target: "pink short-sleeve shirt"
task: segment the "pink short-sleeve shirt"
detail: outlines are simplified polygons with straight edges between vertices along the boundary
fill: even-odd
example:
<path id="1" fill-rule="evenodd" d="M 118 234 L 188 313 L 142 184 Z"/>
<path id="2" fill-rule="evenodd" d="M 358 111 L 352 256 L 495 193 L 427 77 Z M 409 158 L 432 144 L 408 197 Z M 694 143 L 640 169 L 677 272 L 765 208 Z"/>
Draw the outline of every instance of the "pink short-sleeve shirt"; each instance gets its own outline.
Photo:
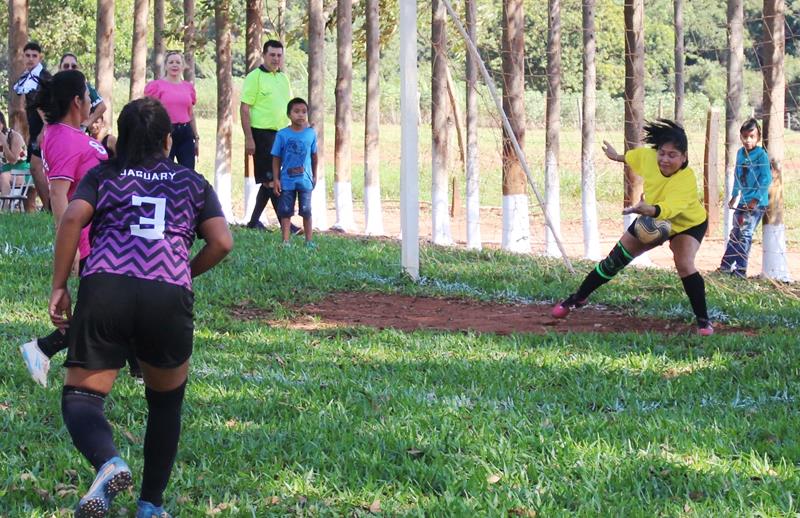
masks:
<path id="1" fill-rule="evenodd" d="M 103 145 L 76 128 L 60 123 L 48 124 L 43 134 L 41 149 L 44 170 L 49 180 L 64 180 L 70 182 L 67 196 L 70 201 L 78 185 L 88 171 L 109 157 Z M 89 255 L 90 249 L 89 232 L 90 226 L 86 226 L 81 233 L 79 243 L 80 258 L 83 259 Z"/>
<path id="2" fill-rule="evenodd" d="M 182 124 L 190 122 L 192 118 L 192 108 L 196 103 L 196 92 L 193 84 L 186 81 L 175 83 L 170 82 L 165 79 L 159 79 L 149 82 L 146 86 L 144 92 L 145 95 L 159 100 L 164 106 L 173 124 Z"/>

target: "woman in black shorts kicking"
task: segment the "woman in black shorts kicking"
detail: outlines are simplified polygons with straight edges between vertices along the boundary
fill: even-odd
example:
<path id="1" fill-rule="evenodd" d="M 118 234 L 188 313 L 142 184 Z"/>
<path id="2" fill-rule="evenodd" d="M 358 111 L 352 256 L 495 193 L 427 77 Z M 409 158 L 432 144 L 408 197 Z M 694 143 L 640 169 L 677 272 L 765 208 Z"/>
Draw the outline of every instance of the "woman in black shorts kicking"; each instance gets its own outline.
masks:
<path id="1" fill-rule="evenodd" d="M 76 507 L 76 517 L 105 517 L 116 494 L 132 485 L 132 474 L 114 445 L 111 427 L 104 414 L 104 402 L 130 349 L 134 351 L 142 368 L 149 411 L 144 446 L 144 466 L 137 517 L 168 516 L 161 503 L 175 459 L 180 432 L 181 410 L 192 349 L 193 321 L 192 279 L 218 264 L 232 248 L 232 239 L 218 200 L 211 186 L 201 175 L 169 160 L 171 123 L 164 107 L 155 99 L 143 98 L 127 104 L 118 118 L 117 157 L 90 170 L 79 185 L 57 231 L 54 270 L 49 310 L 52 322 L 61 329 L 69 327 L 67 373 L 62 395 L 62 417 L 75 445 L 98 472 L 92 486 Z M 73 316 L 67 281 L 82 227 L 92 221 L 92 249 L 83 270 Z M 190 260 L 190 250 L 196 235 L 205 240 L 205 246 Z"/>

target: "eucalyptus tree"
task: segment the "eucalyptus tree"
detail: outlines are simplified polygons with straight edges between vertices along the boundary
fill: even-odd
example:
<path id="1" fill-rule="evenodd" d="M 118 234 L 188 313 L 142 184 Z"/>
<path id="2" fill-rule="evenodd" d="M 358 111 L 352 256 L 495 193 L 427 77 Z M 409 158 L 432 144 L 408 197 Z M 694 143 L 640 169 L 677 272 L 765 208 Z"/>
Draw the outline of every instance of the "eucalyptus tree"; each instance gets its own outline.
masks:
<path id="1" fill-rule="evenodd" d="M 764 217 L 763 232 L 763 250 L 762 273 L 765 277 L 785 281 L 790 280 L 785 251 L 786 245 L 784 222 L 783 185 L 782 169 L 785 155 L 784 136 L 785 98 L 786 83 L 785 68 L 785 0 L 763 0 L 763 60 L 762 72 L 764 79 L 762 106 L 765 115 L 763 129 L 763 141 L 772 162 L 772 181 L 769 192 L 769 205 Z"/>
<path id="2" fill-rule="evenodd" d="M 684 68 L 685 58 L 683 0 L 674 0 L 674 39 L 675 37 L 674 50 L 675 81 L 674 90 L 674 120 L 683 126 L 684 120 L 684 107 L 685 89 Z"/>
<path id="3" fill-rule="evenodd" d="M 466 209 L 467 229 L 467 248 L 480 250 L 482 246 L 480 230 L 480 201 L 478 155 L 478 95 L 477 90 L 478 64 L 471 52 L 466 52 L 466 158 L 465 162 L 466 174 Z M 466 30 L 471 41 L 476 45 L 477 39 L 477 0 L 465 0 L 465 6 Z"/>
<path id="4" fill-rule="evenodd" d="M 335 132 L 334 155 L 334 197 L 336 212 L 336 221 L 334 228 L 344 231 L 351 231 L 355 226 L 353 217 L 351 140 L 352 126 L 353 33 L 352 24 L 352 0 L 338 0 L 336 21 L 337 33 L 337 74 L 335 90 Z"/>
<path id="5" fill-rule="evenodd" d="M 380 0 L 366 0 L 366 65 L 367 69 L 366 80 L 365 130 L 364 143 L 365 150 L 364 167 L 364 191 L 365 233 L 369 235 L 383 235 L 384 231 L 380 187 L 380 168 L 379 143 L 380 121 L 381 114 L 380 103 Z"/>
<path id="6" fill-rule="evenodd" d="M 309 120 L 311 125 L 315 128 L 317 135 L 317 142 L 318 180 L 312 194 L 312 207 L 314 226 L 320 229 L 327 229 L 327 212 L 325 170 L 324 135 L 324 85 L 325 81 L 324 40 L 325 21 L 323 0 L 308 0 L 308 88 Z"/>
<path id="7" fill-rule="evenodd" d="M 148 4 L 148 0 L 134 0 L 134 11 L 133 15 L 134 23 L 132 35 L 131 57 L 130 70 L 130 88 L 129 99 L 135 99 L 141 97 L 144 91 L 146 75 L 147 40 Z"/>
<path id="8" fill-rule="evenodd" d="M 195 50 L 196 46 L 195 37 L 195 4 L 194 0 L 183 0 L 183 16 L 184 20 L 183 29 L 184 61 L 185 65 L 184 74 L 184 80 L 193 82 L 195 78 Z"/>
<path id="9" fill-rule="evenodd" d="M 545 254 L 556 257 L 560 255 L 554 231 L 560 234 L 560 184 L 559 173 L 561 88 L 561 0 L 548 0 L 547 72 L 546 124 L 545 145 L 545 208 L 553 230 L 549 226 L 545 226 Z"/>
<path id="10" fill-rule="evenodd" d="M 152 61 L 152 69 L 154 78 L 161 78 L 164 74 L 165 45 L 164 38 L 165 8 L 165 0 L 153 0 L 153 38 Z"/>
<path id="11" fill-rule="evenodd" d="M 594 148 L 596 117 L 596 55 L 595 22 L 595 0 L 583 0 L 582 5 L 583 61 L 583 80 L 581 130 L 581 189 L 584 256 L 592 261 L 602 258 L 599 246 L 599 230 L 596 194 L 596 180 L 594 162 Z"/>
<path id="12" fill-rule="evenodd" d="M 8 98 L 8 126 L 27 135 L 27 121 L 25 113 L 25 97 L 15 94 L 12 87 L 25 69 L 23 58 L 23 48 L 28 40 L 28 0 L 8 0 L 8 51 L 9 55 L 8 62 L 8 77 L 9 81 Z"/>
<path id="13" fill-rule="evenodd" d="M 503 0 L 502 58 L 503 86 L 502 104 L 513 132 L 521 148 L 524 148 L 525 129 L 524 82 L 524 19 L 523 0 Z M 503 215 L 502 248 L 506 250 L 523 253 L 530 252 L 530 235 L 527 179 L 519 157 L 517 155 L 510 137 L 504 127 L 503 136 L 502 161 L 503 165 Z"/>
<path id="14" fill-rule="evenodd" d="M 97 0 L 96 45 L 96 57 L 95 66 L 96 86 L 99 93 L 103 98 L 108 107 L 102 116 L 107 127 L 113 127 L 113 99 L 114 71 L 114 15 L 115 5 L 114 0 Z"/>
<path id="15" fill-rule="evenodd" d="M 434 244 L 447 245 L 452 243 L 448 205 L 448 142 L 447 119 L 448 107 L 447 84 L 447 55 L 446 10 L 444 4 L 439 0 L 432 0 L 431 43 L 432 48 L 431 101 L 432 172 L 431 198 L 432 240 Z"/>
<path id="16" fill-rule="evenodd" d="M 728 38 L 726 112 L 725 155 L 725 191 L 724 200 L 729 200 L 731 196 L 735 171 L 736 156 L 740 143 L 739 125 L 743 94 L 744 34 L 744 17 L 743 0 L 727 0 L 727 34 Z M 723 235 L 727 241 L 730 234 L 732 211 L 725 203 L 725 214 L 723 228 Z"/>
<path id="17" fill-rule="evenodd" d="M 644 10 L 643 0 L 625 0 L 624 8 L 625 36 L 625 92 L 624 105 L 625 111 L 624 134 L 624 147 L 625 151 L 639 146 L 644 120 L 644 81 L 645 77 L 644 56 L 644 24 L 643 20 Z M 638 202 L 643 190 L 642 179 L 631 171 L 629 167 L 625 164 L 624 191 L 624 206 L 629 206 Z M 625 218 L 625 229 L 636 215 L 630 215 Z"/>
<path id="18" fill-rule="evenodd" d="M 232 109 L 232 60 L 230 10 L 230 0 L 215 0 L 216 57 L 217 107 L 216 153 L 215 160 L 215 188 L 227 221 L 233 221 L 231 192 L 231 160 L 233 116 Z"/>

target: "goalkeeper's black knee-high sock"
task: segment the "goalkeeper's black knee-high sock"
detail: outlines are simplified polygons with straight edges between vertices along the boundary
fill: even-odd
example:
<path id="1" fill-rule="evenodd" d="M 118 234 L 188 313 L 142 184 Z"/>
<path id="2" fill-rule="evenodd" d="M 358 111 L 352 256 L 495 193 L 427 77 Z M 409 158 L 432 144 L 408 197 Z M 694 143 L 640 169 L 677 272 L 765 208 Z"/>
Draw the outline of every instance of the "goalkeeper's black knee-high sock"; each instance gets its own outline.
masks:
<path id="1" fill-rule="evenodd" d="M 618 242 L 606 258 L 601 261 L 596 266 L 586 277 L 576 293 L 576 297 L 580 300 L 584 300 L 599 287 L 608 282 L 620 271 L 626 267 L 634 258 L 624 247 L 621 242 Z"/>
<path id="2" fill-rule="evenodd" d="M 250 219 L 250 223 L 254 223 L 258 222 L 268 202 L 269 198 L 269 189 L 262 184 L 257 194 L 254 206 L 253 212 Z"/>
<path id="3" fill-rule="evenodd" d="M 162 505 L 163 493 L 168 483 L 177 452 L 181 426 L 181 409 L 186 387 L 186 380 L 182 385 L 172 391 L 160 392 L 146 388 L 145 392 L 149 410 L 144 445 L 144 466 L 141 493 L 141 499 L 157 506 Z"/>
<path id="4" fill-rule="evenodd" d="M 698 271 L 688 276 L 681 278 L 684 289 L 689 299 L 693 311 L 698 321 L 707 321 L 708 317 L 706 300 L 704 279 Z"/>
<path id="5" fill-rule="evenodd" d="M 113 436 L 111 427 L 104 414 L 104 402 L 105 394 L 86 389 L 67 385 L 62 390 L 62 413 L 64 422 L 71 436 L 75 446 L 93 466 L 97 471 L 107 460 L 119 455 L 113 441 Z"/>

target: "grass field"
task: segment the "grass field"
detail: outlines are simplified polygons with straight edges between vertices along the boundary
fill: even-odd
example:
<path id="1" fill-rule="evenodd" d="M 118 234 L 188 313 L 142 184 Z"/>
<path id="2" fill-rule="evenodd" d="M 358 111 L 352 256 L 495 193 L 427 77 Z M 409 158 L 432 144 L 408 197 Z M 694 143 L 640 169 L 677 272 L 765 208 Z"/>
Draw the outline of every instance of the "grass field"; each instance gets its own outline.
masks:
<path id="1" fill-rule="evenodd" d="M 164 505 L 178 516 L 610 516 L 793 516 L 800 512 L 800 440 L 797 331 L 800 324 L 800 295 L 796 288 L 707 276 L 711 312 L 718 321 L 755 329 L 755 333 L 718 335 L 708 338 L 631 333 L 503 336 L 423 331 L 407 333 L 358 327 L 305 331 L 232 318 L 230 307 L 249 304 L 271 314 L 271 320 L 292 320 L 295 306 L 337 290 L 459 296 L 509 302 L 553 301 L 577 283 L 557 261 L 487 251 L 479 253 L 422 247 L 422 284 L 413 284 L 398 274 L 399 248 L 396 242 L 321 235 L 313 254 L 298 246 L 280 248 L 278 234 L 235 231 L 236 249 L 221 266 L 197 280 L 195 351 L 186 402 L 181 448 Z M 23 339 L 46 333 L 52 234 L 48 217 L 38 215 L 0 217 L 0 435 L 0 517 L 44 517 L 65 515 L 92 481 L 91 469 L 72 446 L 60 416 L 59 366 L 52 369 L 48 390 L 33 385 L 16 348 Z M 675 275 L 662 270 L 626 271 L 592 300 L 638 314 L 691 320 L 684 294 Z M 139 479 L 145 410 L 143 388 L 123 375 L 106 405 L 120 449 Z M 134 510 L 135 494 L 121 494 L 114 507 Z"/>

